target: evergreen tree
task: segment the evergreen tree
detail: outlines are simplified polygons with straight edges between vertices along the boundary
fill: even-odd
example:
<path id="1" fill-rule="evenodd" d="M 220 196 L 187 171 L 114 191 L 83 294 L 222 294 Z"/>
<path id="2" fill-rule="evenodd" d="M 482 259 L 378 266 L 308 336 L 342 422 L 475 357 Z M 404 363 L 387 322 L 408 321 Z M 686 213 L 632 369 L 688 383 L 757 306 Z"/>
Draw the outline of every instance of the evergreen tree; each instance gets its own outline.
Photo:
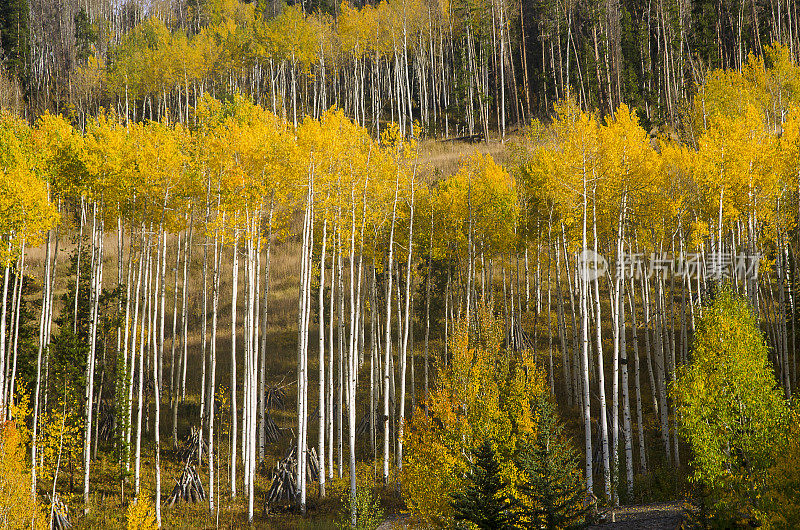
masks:
<path id="1" fill-rule="evenodd" d="M 523 445 L 517 456 L 517 465 L 525 474 L 525 479 L 519 490 L 522 494 L 520 514 L 527 520 L 531 528 L 563 529 L 581 527 L 586 521 L 588 510 L 586 503 L 586 491 L 580 473 L 580 466 L 576 450 L 563 435 L 563 425 L 559 422 L 553 403 L 545 397 L 540 397 L 534 406 L 539 420 L 537 433 L 533 439 Z"/>
<path id="2" fill-rule="evenodd" d="M 35 354 L 38 337 L 38 324 L 36 315 L 40 308 L 41 301 L 35 297 L 41 287 L 32 276 L 25 274 L 22 278 L 22 295 L 19 300 L 20 306 L 19 328 L 16 336 L 17 348 L 17 367 L 15 381 L 15 390 L 21 384 L 29 391 L 27 384 L 35 378 Z M 7 363 L 13 363 L 13 350 L 15 338 L 14 306 L 10 302 L 12 287 L 16 284 L 18 272 L 15 267 L 9 272 L 9 301 L 6 308 L 6 347 L 8 354 Z"/>
<path id="3" fill-rule="evenodd" d="M 478 528 L 488 530 L 512 528 L 512 523 L 515 518 L 512 501 L 501 491 L 506 487 L 500 474 L 500 465 L 496 457 L 496 453 L 488 439 L 473 451 L 473 459 L 464 479 L 465 486 L 464 490 L 454 494 L 451 503 L 454 509 L 456 521 L 465 521 L 474 523 Z"/>
<path id="4" fill-rule="evenodd" d="M 0 45 L 2 49 L 4 66 L 22 81 L 26 81 L 29 55 L 29 7 L 28 0 L 8 0 L 0 4 Z"/>
<path id="5" fill-rule="evenodd" d="M 92 45 L 97 42 L 97 34 L 85 9 L 81 8 L 74 16 L 75 32 L 75 45 L 76 61 L 80 64 L 85 64 L 87 60 L 92 54 Z"/>
<path id="6" fill-rule="evenodd" d="M 68 282 L 66 291 L 61 297 L 62 305 L 61 310 L 55 321 L 58 326 L 58 331 L 53 337 L 50 347 L 50 377 L 48 384 L 52 395 L 58 399 L 66 391 L 67 395 L 62 397 L 69 403 L 82 401 L 85 391 L 86 380 L 85 376 L 86 364 L 90 346 L 90 285 L 91 277 L 90 264 L 91 256 L 89 247 L 85 241 L 80 253 L 80 267 L 78 267 L 78 252 L 72 253 L 67 270 L 73 279 L 79 273 L 77 304 L 74 279 Z M 98 318 L 98 348 L 107 350 L 108 358 L 101 354 L 97 369 L 107 371 L 107 377 L 111 378 L 116 366 L 116 352 L 112 351 L 113 341 L 120 316 L 115 313 L 120 290 L 118 286 L 114 289 L 103 288 L 100 296 Z M 95 399 L 102 399 L 100 380 L 95 381 Z M 128 379 L 122 377 L 124 371 L 112 379 L 122 385 Z M 116 418 L 116 423 L 121 426 L 121 418 Z M 122 417 L 122 409 L 117 415 Z"/>

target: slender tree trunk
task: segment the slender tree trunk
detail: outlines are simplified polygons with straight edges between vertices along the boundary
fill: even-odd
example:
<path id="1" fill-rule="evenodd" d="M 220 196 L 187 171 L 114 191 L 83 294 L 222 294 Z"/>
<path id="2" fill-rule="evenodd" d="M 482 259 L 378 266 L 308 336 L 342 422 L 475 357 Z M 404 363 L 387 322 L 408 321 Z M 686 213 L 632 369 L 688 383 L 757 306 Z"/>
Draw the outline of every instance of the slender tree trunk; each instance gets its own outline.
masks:
<path id="1" fill-rule="evenodd" d="M 145 368 L 144 364 L 145 352 L 145 347 L 144 336 L 145 330 L 152 322 L 142 322 L 139 349 L 139 367 L 138 371 L 139 377 L 138 393 L 137 426 L 134 477 L 134 493 L 137 499 L 140 491 L 141 440 L 142 436 L 142 421 L 144 405 L 144 392 Z M 146 301 L 142 316 L 149 315 L 142 320 L 149 320 L 150 292 L 151 263 L 150 244 L 151 235 L 148 235 L 145 250 L 146 270 L 143 281 L 144 285 L 143 299 Z"/>
<path id="2" fill-rule="evenodd" d="M 92 268 L 90 282 L 90 347 L 86 371 L 86 421 L 84 439 L 84 513 L 88 513 L 89 503 L 89 485 L 91 450 L 92 406 L 94 402 L 94 384 L 97 330 L 99 301 L 102 285 L 102 241 L 103 237 L 102 220 L 98 218 L 98 208 L 96 202 L 93 208 L 92 241 Z"/>
<path id="3" fill-rule="evenodd" d="M 178 331 L 177 325 L 178 321 L 178 281 L 179 277 L 178 270 L 180 266 L 181 248 L 181 236 L 179 232 L 177 239 L 176 256 L 175 266 L 173 270 L 174 277 L 173 290 L 173 312 L 171 344 L 170 383 L 170 394 L 173 417 L 172 418 L 172 443 L 173 449 L 177 449 L 177 441 L 178 437 L 177 430 L 177 405 L 178 401 L 176 389 L 175 373 L 176 345 L 176 338 Z M 184 246 L 187 243 L 184 235 Z M 184 248 L 184 255 L 187 250 Z"/>
<path id="4" fill-rule="evenodd" d="M 388 247 L 388 253 L 386 273 L 387 275 L 386 312 L 385 323 L 386 321 L 384 356 L 384 382 L 383 386 L 384 398 L 384 416 L 383 421 L 384 427 L 383 431 L 384 439 L 383 480 L 385 484 L 388 483 L 389 477 L 390 440 L 389 439 L 389 396 L 391 349 L 391 311 L 393 256 L 394 235 L 399 187 L 399 172 L 396 178 L 396 182 Z"/>
<path id="5" fill-rule="evenodd" d="M 415 193 L 413 176 L 411 182 L 411 197 L 409 219 L 408 254 L 407 259 L 405 294 L 405 314 L 403 334 L 403 339 L 400 364 L 401 376 L 400 409 L 398 428 L 398 438 L 397 463 L 398 473 L 402 473 L 403 443 L 405 416 L 406 374 L 406 361 L 408 348 L 409 330 L 411 322 L 411 287 L 412 279 L 411 275 L 413 250 L 413 235 L 414 203 Z"/>
<path id="6" fill-rule="evenodd" d="M 237 332 L 238 278 L 239 274 L 238 251 L 238 233 L 236 227 L 238 216 L 234 221 L 234 232 L 232 266 L 232 290 L 231 313 L 231 373 L 230 377 L 231 403 L 231 429 L 230 452 L 230 469 L 231 497 L 236 498 L 236 488 L 237 474 L 236 470 L 237 456 L 238 424 L 237 385 L 237 366 L 236 362 L 237 342 Z"/>
<path id="7" fill-rule="evenodd" d="M 270 280 L 270 266 L 273 219 L 275 202 L 273 193 L 270 202 L 270 210 L 268 221 L 267 248 L 266 246 L 264 281 L 261 317 L 262 338 L 261 339 L 261 354 L 259 358 L 258 383 L 258 389 L 257 394 L 258 398 L 258 457 L 260 462 L 263 462 L 266 448 L 266 415 L 265 402 L 266 380 L 266 359 L 268 300 Z"/>
<path id="8" fill-rule="evenodd" d="M 43 282 L 42 305 L 40 322 L 39 327 L 39 340 L 36 365 L 37 366 L 36 383 L 34 397 L 33 425 L 31 443 L 31 493 L 32 497 L 36 496 L 37 469 L 36 462 L 38 439 L 39 398 L 41 391 L 41 378 L 42 356 L 44 348 L 48 346 L 44 344 L 46 321 L 49 317 L 48 312 L 47 301 L 49 297 L 51 266 L 51 244 L 52 230 L 49 230 L 46 237 L 45 262 L 45 268 Z"/>
<path id="9" fill-rule="evenodd" d="M 319 399 L 318 403 L 319 417 L 318 457 L 320 466 L 319 475 L 319 494 L 321 498 L 325 498 L 325 440 L 326 418 L 326 394 L 325 389 L 326 385 L 325 372 L 325 336 L 324 299 L 325 277 L 325 267 L 327 236 L 327 217 L 323 222 L 323 230 L 320 259 L 320 272 L 318 298 L 319 304 L 318 312 L 319 328 Z M 329 354 L 332 355 L 332 348 Z"/>

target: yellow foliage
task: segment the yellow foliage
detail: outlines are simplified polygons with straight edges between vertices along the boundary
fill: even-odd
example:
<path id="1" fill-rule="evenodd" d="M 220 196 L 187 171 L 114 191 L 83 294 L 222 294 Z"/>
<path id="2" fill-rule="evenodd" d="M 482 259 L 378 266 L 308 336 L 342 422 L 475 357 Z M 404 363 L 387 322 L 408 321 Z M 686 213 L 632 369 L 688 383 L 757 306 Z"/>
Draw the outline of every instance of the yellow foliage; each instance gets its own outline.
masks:
<path id="1" fill-rule="evenodd" d="M 767 524 L 769 528 L 783 528 L 787 529 L 800 527 L 800 416 L 796 409 L 792 414 L 791 425 L 788 437 L 788 445 L 777 451 L 774 464 L 768 472 L 766 492 L 767 516 Z"/>
<path id="2" fill-rule="evenodd" d="M 461 162 L 458 172 L 440 184 L 436 200 L 437 217 L 441 220 L 436 227 L 444 233 L 436 234 L 435 253 L 439 256 L 445 256 L 454 250 L 460 255 L 466 256 L 471 219 L 473 237 L 478 247 L 492 253 L 502 253 L 508 251 L 515 243 L 515 226 L 519 213 L 517 194 L 513 180 L 503 167 L 496 164 L 490 155 L 475 154 Z"/>
<path id="3" fill-rule="evenodd" d="M 427 413 L 419 409 L 409 423 L 402 480 L 405 499 L 413 515 L 427 524 L 451 527 L 453 514 L 450 504 L 451 496 L 460 486 L 460 478 L 468 467 L 468 454 L 486 439 L 491 440 L 501 463 L 501 472 L 509 488 L 508 494 L 513 494 L 521 475 L 512 460 L 519 441 L 535 432 L 537 421 L 533 414 L 531 401 L 546 391 L 545 378 L 529 358 L 507 351 L 502 347 L 503 335 L 502 325 L 484 306 L 479 313 L 477 328 L 469 332 L 464 322 L 457 325 L 449 346 L 450 364 L 438 369 L 438 382 L 427 398 Z"/>
<path id="4" fill-rule="evenodd" d="M 47 521 L 44 511 L 35 498 L 31 494 L 31 475 L 26 465 L 25 450 L 14 420 L 6 422 L 0 426 L 0 524 L 3 528 L 18 529 L 30 528 L 41 529 L 47 528 Z"/>
<path id="5" fill-rule="evenodd" d="M 741 71 L 717 69 L 709 73 L 694 99 L 693 126 L 695 131 L 702 131 L 710 125 L 710 119 L 719 115 L 731 118 L 743 116 L 749 107 L 756 108 L 760 117 L 759 121 L 773 129 L 777 129 L 788 109 L 800 102 L 800 67 L 793 63 L 789 48 L 777 43 L 765 47 L 763 56 L 756 56 L 751 53 Z"/>
<path id="6" fill-rule="evenodd" d="M 37 454 L 41 459 L 37 458 L 37 477 L 45 484 L 52 483 L 59 455 L 59 447 L 61 447 L 61 471 L 63 472 L 67 462 L 79 460 L 83 444 L 83 430 L 84 420 L 77 401 L 74 397 L 67 397 L 67 407 L 63 404 L 64 397 L 60 395 L 59 400 L 51 410 L 43 411 L 40 417 L 40 429 L 37 436 L 38 440 Z"/>
<path id="7" fill-rule="evenodd" d="M 6 111 L 0 111 L 0 237 L 0 265 L 15 257 L 24 242 L 30 247 L 41 243 L 43 233 L 57 221 L 57 213 L 49 198 L 48 186 L 36 169 L 35 154 L 36 150 L 31 141 L 31 132 L 26 123 L 12 116 Z"/>
<path id="8" fill-rule="evenodd" d="M 144 495 L 141 495 L 127 507 L 127 530 L 156 530 L 158 527 L 154 514 L 155 512 L 154 508 L 150 502 Z"/>

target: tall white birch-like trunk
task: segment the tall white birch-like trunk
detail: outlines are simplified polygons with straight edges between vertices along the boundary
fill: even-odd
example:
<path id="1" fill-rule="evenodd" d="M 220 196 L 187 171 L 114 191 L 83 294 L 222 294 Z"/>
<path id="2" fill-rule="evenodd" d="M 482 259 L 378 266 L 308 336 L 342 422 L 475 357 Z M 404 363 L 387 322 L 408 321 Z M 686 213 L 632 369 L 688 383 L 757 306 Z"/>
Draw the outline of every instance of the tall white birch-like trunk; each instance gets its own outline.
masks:
<path id="1" fill-rule="evenodd" d="M 391 315 L 393 256 L 394 233 L 396 220 L 397 203 L 399 190 L 399 172 L 397 173 L 391 220 L 386 273 L 387 277 L 386 308 L 385 325 L 384 370 L 383 397 L 384 401 L 383 433 L 384 439 L 383 482 L 388 484 L 389 476 L 390 443 L 389 430 L 389 408 L 391 349 Z"/>
<path id="2" fill-rule="evenodd" d="M 45 268 L 43 282 L 42 307 L 39 328 L 39 340 L 37 352 L 37 366 L 36 383 L 34 397 L 34 404 L 32 436 L 31 451 L 31 495 L 35 497 L 37 477 L 36 470 L 36 463 L 38 439 L 38 425 L 39 409 L 41 389 L 41 374 L 43 350 L 49 345 L 44 344 L 45 336 L 45 331 L 49 317 L 47 300 L 50 298 L 51 253 L 51 244 L 52 230 L 48 230 L 46 239 L 45 262 Z"/>
<path id="3" fill-rule="evenodd" d="M 89 506 L 91 449 L 92 421 L 92 406 L 94 402 L 94 370 L 95 360 L 99 301 L 102 282 L 102 220 L 98 220 L 98 208 L 96 202 L 93 207 L 92 220 L 92 260 L 90 278 L 90 346 L 87 362 L 86 373 L 86 420 L 84 438 L 84 513 L 88 513 Z"/>
<path id="4" fill-rule="evenodd" d="M 323 231 L 321 247 L 320 264 L 320 272 L 318 298 L 319 304 L 318 312 L 319 328 L 319 399 L 318 403 L 319 417 L 318 456 L 320 468 L 319 473 L 319 493 L 321 498 L 325 498 L 325 440 L 326 418 L 326 394 L 325 389 L 326 385 L 325 372 L 325 336 L 324 299 L 325 277 L 325 267 L 327 236 L 327 218 L 323 220 Z"/>
<path id="5" fill-rule="evenodd" d="M 220 275 L 222 248 L 224 247 L 224 235 L 220 236 L 218 230 L 214 238 L 214 266 L 212 284 L 212 335 L 210 347 L 210 389 L 211 397 L 208 408 L 209 412 L 209 446 L 208 455 L 209 477 L 209 509 L 213 514 L 214 506 L 214 480 L 215 476 L 214 461 L 215 456 L 214 435 L 214 423 L 215 405 L 214 400 L 216 385 L 216 363 L 217 333 L 219 298 Z M 224 213 L 222 219 L 223 226 L 225 221 Z"/>
<path id="6" fill-rule="evenodd" d="M 249 395 L 248 399 L 249 407 L 247 422 L 249 434 L 247 444 L 249 466 L 247 473 L 249 477 L 248 488 L 248 520 L 252 521 L 254 511 L 255 493 L 255 475 L 257 459 L 256 449 L 257 425 L 257 379 L 258 353 L 256 345 L 256 331 L 257 325 L 255 320 L 257 299 L 256 292 L 256 263 L 257 257 L 255 240 L 258 236 L 258 220 L 260 216 L 260 211 L 251 218 L 249 223 L 250 235 L 248 239 L 248 324 L 247 331 L 249 338 L 248 356 L 250 360 L 247 372 L 248 384 L 247 388 Z"/>
<path id="7" fill-rule="evenodd" d="M 138 394 L 137 425 L 135 459 L 134 474 L 134 493 L 137 499 L 140 491 L 141 440 L 142 436 L 142 423 L 144 404 L 144 390 L 145 368 L 144 364 L 145 350 L 145 343 L 144 336 L 145 330 L 153 323 L 149 321 L 150 291 L 151 265 L 150 242 L 151 235 L 148 235 L 147 239 L 145 255 L 146 264 L 144 278 L 144 289 L 143 298 L 145 301 L 145 307 L 143 311 L 143 321 L 141 327 L 139 350 L 139 367 L 138 371 L 139 377 Z"/>
<path id="8" fill-rule="evenodd" d="M 170 396 L 173 415 L 172 420 L 172 443 L 173 449 L 177 449 L 177 403 L 175 373 L 176 343 L 178 316 L 178 281 L 179 277 L 178 270 L 180 266 L 181 248 L 181 236 L 179 232 L 177 239 L 175 267 L 173 269 L 174 280 L 173 285 L 173 314 L 172 325 L 171 348 L 170 379 Z"/>
<path id="9" fill-rule="evenodd" d="M 185 250 L 183 274 L 181 319 L 182 325 L 181 339 L 182 345 L 182 360 L 181 389 L 181 401 L 185 401 L 188 358 L 188 277 L 190 268 L 192 253 L 194 211 L 192 206 L 192 212 L 190 216 L 189 232 Z"/>
<path id="10" fill-rule="evenodd" d="M 258 383 L 257 395 L 258 397 L 258 456 L 260 462 L 264 460 L 266 445 L 266 434 L 265 432 L 266 424 L 265 392 L 266 388 L 266 362 L 267 328 L 268 302 L 270 279 L 270 265 L 273 219 L 275 204 L 274 193 L 270 200 L 270 211 L 268 219 L 268 228 L 265 261 L 265 265 L 261 320 L 262 337 L 261 338 L 261 354 L 259 358 Z"/>
<path id="11" fill-rule="evenodd" d="M 2 304 L 0 308 L 0 419 L 6 420 L 7 412 L 6 389 L 9 382 L 6 379 L 7 366 L 6 357 L 6 327 L 7 313 L 8 287 L 10 274 L 11 262 L 9 257 L 9 261 L 5 264 L 3 277 Z M 9 242 L 8 250 L 11 251 L 11 242 Z"/>
<path id="12" fill-rule="evenodd" d="M 139 259 L 136 283 L 135 297 L 130 348 L 130 365 L 128 368 L 128 382 L 127 387 L 128 391 L 127 408 L 126 442 L 126 471 L 130 471 L 131 449 L 131 444 L 133 425 L 133 413 L 134 381 L 136 366 L 138 335 L 140 296 L 146 259 L 145 254 L 145 242 L 144 225 L 140 229 L 140 240 Z"/>
<path id="13" fill-rule="evenodd" d="M 159 319 L 157 340 L 153 341 L 153 356 L 152 360 L 153 366 L 155 411 L 154 418 L 155 472 L 155 508 L 157 525 L 161 529 L 161 485 L 160 442 L 161 394 L 163 387 L 163 362 L 165 335 L 166 301 L 166 271 L 167 263 L 166 259 L 167 237 L 164 227 L 164 222 L 168 201 L 168 193 L 166 191 L 162 208 L 162 216 L 159 228 L 160 255 L 157 253 L 159 275 L 154 294 L 155 307 L 153 324 L 153 334 L 155 339 L 156 330 L 155 316 Z"/>
<path id="14" fill-rule="evenodd" d="M 336 417 L 337 473 L 339 478 L 343 477 L 344 462 L 343 461 L 343 420 L 345 401 L 345 394 L 344 390 L 345 380 L 344 372 L 345 366 L 344 360 L 345 354 L 344 349 L 345 319 L 344 321 L 345 309 L 343 258 L 343 253 L 341 233 L 340 232 L 337 236 L 339 250 L 337 258 L 338 300 L 339 309 L 337 321 L 338 327 L 337 340 L 338 338 L 338 362 L 337 385 L 337 405 L 338 407 Z M 339 216 L 341 219 L 341 211 Z"/>
<path id="15" fill-rule="evenodd" d="M 629 292 L 629 300 L 631 315 L 631 320 L 632 336 L 634 352 L 634 383 L 636 404 L 637 424 L 637 436 L 639 452 L 640 469 L 640 473 L 644 474 L 647 470 L 647 465 L 643 426 L 642 401 L 641 395 L 640 372 L 639 345 L 637 323 L 637 313 L 635 299 L 635 286 L 634 279 L 631 277 L 631 288 Z"/>
<path id="16" fill-rule="evenodd" d="M 208 234 L 209 230 L 211 210 L 210 195 L 211 178 L 209 176 L 207 180 L 205 221 L 204 228 L 205 233 L 203 249 L 203 263 L 202 280 L 203 284 L 202 297 L 201 351 L 202 362 L 201 371 L 200 414 L 200 442 L 198 454 L 198 468 L 202 463 L 204 440 L 204 431 L 207 413 L 206 409 L 207 393 L 207 343 L 208 289 L 208 258 L 209 238 Z"/>
<path id="17" fill-rule="evenodd" d="M 355 238 L 356 230 L 355 197 L 351 188 L 351 230 L 349 260 L 349 270 L 350 280 L 349 285 L 350 317 L 349 344 L 347 362 L 347 377 L 348 427 L 348 435 L 350 486 L 351 526 L 355 526 L 357 522 L 356 501 L 355 444 L 355 414 L 356 410 L 355 399 L 355 391 L 357 378 L 356 374 L 357 368 L 356 341 L 358 310 L 357 312 L 354 290 L 355 274 Z"/>
<path id="18" fill-rule="evenodd" d="M 155 494 L 155 510 L 157 526 L 161 529 L 161 497 L 160 454 L 160 404 L 161 380 L 159 368 L 160 364 L 159 360 L 163 353 L 164 293 L 164 270 L 166 263 L 165 255 L 166 243 L 166 236 L 163 229 L 163 220 L 159 227 L 159 238 L 156 250 L 156 258 L 157 262 L 155 286 L 153 290 L 153 304 L 152 319 L 150 323 L 152 330 L 152 353 L 151 362 L 155 405 L 154 424 Z M 156 319 L 160 320 L 160 337 L 156 337 Z M 161 306 L 159 310 L 159 297 L 161 301 Z"/>
<path id="19" fill-rule="evenodd" d="M 405 311 L 400 368 L 401 372 L 400 379 L 401 386 L 400 395 L 400 406 L 398 428 L 398 447 L 396 457 L 398 472 L 402 472 L 403 445 L 405 414 L 406 376 L 406 370 L 409 335 L 409 331 L 411 323 L 411 288 L 412 278 L 411 271 L 412 267 L 413 245 L 414 205 L 415 194 L 414 181 L 412 176 L 411 185 L 411 194 L 409 227 L 408 240 L 408 252 L 406 268 L 405 303 Z"/>
<path id="20" fill-rule="evenodd" d="M 619 328 L 620 359 L 622 382 L 623 416 L 623 434 L 626 468 L 627 494 L 632 493 L 634 484 L 633 453 L 632 433 L 631 426 L 630 395 L 628 371 L 628 360 L 626 338 L 625 291 L 625 285 L 624 278 L 619 278 L 620 288 L 618 292 L 617 300 L 619 316 Z"/>
<path id="21" fill-rule="evenodd" d="M 237 344 L 237 332 L 238 277 L 239 273 L 238 252 L 238 233 L 236 229 L 236 218 L 234 224 L 234 232 L 232 266 L 232 290 L 231 313 L 231 373 L 230 377 L 231 405 L 231 428 L 230 451 L 230 471 L 231 497 L 236 498 L 237 466 L 238 415 L 237 394 L 237 362 L 236 358 Z"/>
<path id="22" fill-rule="evenodd" d="M 25 258 L 26 242 L 23 238 L 17 273 L 17 286 L 16 301 L 14 305 L 13 334 L 13 342 L 11 348 L 12 363 L 7 403 L 13 406 L 15 397 L 15 386 L 17 367 L 17 358 L 19 339 L 20 320 L 21 310 L 22 295 L 24 284 Z"/>
<path id="23" fill-rule="evenodd" d="M 599 276 L 595 274 L 594 279 L 596 338 L 599 395 L 600 399 L 600 415 L 599 420 L 600 428 L 604 483 L 606 498 L 612 499 L 610 456 L 607 408 L 604 365 L 604 359 L 602 339 L 602 325 L 599 284 Z M 596 213 L 596 204 L 593 204 L 593 220 L 594 252 L 596 256 L 598 251 Z"/>
<path id="24" fill-rule="evenodd" d="M 331 238 L 333 247 L 331 263 L 331 284 L 329 302 L 328 337 L 329 350 L 328 359 L 328 383 L 327 420 L 328 456 L 328 478 L 333 479 L 334 473 L 334 366 L 335 359 L 334 348 L 334 328 L 335 298 L 337 275 L 336 264 L 340 250 L 340 245 L 337 245 L 338 222 L 333 225 Z"/>
<path id="25" fill-rule="evenodd" d="M 301 513 L 305 514 L 306 506 L 307 409 L 308 387 L 307 357 L 308 343 L 308 329 L 310 310 L 310 284 L 313 243 L 313 177 L 310 173 L 308 187 L 304 222 L 302 246 L 301 278 L 299 295 L 298 328 L 298 433 L 297 442 L 297 483 L 299 496 L 298 501 Z"/>
<path id="26" fill-rule="evenodd" d="M 585 442 L 585 471 L 587 488 L 588 492 L 593 493 L 592 434 L 589 377 L 589 319 L 588 300 L 589 276 L 588 261 L 583 259 L 581 272 L 580 293 L 580 298 L 582 345 L 582 402 Z M 588 195 L 586 170 L 585 166 L 586 162 L 584 158 L 583 181 L 583 212 L 582 235 L 582 248 L 584 253 L 588 250 L 587 241 L 587 211 Z"/>

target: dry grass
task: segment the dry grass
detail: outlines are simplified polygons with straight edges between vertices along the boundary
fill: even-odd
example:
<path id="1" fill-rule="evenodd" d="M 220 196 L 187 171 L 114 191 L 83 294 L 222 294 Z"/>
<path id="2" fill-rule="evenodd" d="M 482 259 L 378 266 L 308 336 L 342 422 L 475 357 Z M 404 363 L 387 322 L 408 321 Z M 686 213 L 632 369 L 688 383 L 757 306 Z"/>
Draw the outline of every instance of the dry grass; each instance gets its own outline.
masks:
<path id="1" fill-rule="evenodd" d="M 500 164 L 508 162 L 508 153 L 506 147 L 507 139 L 505 144 L 493 138 L 486 142 L 476 142 L 454 139 L 452 140 L 422 140 L 419 145 L 419 161 L 420 165 L 419 174 L 429 182 L 434 182 L 441 178 L 445 178 L 456 173 L 462 160 L 475 154 L 491 155 L 496 162 Z"/>

